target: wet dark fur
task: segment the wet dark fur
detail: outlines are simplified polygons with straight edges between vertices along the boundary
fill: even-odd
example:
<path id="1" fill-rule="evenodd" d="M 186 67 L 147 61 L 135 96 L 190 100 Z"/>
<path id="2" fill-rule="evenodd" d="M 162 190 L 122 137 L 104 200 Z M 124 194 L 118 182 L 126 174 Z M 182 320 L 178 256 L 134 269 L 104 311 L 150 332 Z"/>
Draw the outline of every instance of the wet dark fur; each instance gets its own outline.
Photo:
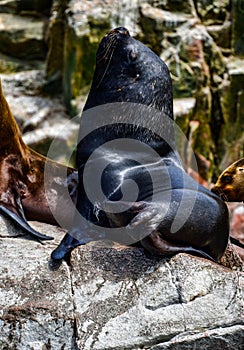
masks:
<path id="1" fill-rule="evenodd" d="M 77 163 L 79 167 L 79 183 L 77 209 L 87 221 L 97 225 L 97 227 L 125 227 L 128 235 L 132 237 L 149 228 L 149 234 L 140 240 L 141 245 L 153 254 L 172 254 L 180 252 L 187 252 L 207 257 L 212 260 L 219 260 L 225 250 L 228 241 L 229 229 L 228 211 L 224 202 L 214 194 L 199 185 L 184 172 L 174 147 L 174 137 L 171 129 L 172 146 L 150 130 L 145 130 L 140 124 L 140 115 L 137 127 L 126 124 L 119 124 L 119 120 L 114 125 L 98 129 L 94 131 L 78 144 L 77 157 Z M 161 111 L 163 116 L 163 120 L 156 120 L 156 112 L 153 120 L 158 128 L 166 128 L 167 118 L 173 119 L 173 105 L 171 81 L 167 67 L 164 62 L 149 49 L 131 37 L 125 28 L 117 28 L 104 37 L 98 49 L 96 67 L 90 92 L 85 106 L 84 111 L 97 106 L 117 102 L 128 102 L 145 105 Z M 121 154 L 120 162 L 115 164 L 112 160 L 105 178 L 101 180 L 104 192 L 111 201 L 108 205 L 116 205 L 116 201 L 121 199 L 121 186 L 126 178 L 121 179 L 121 175 L 126 170 L 127 176 L 137 182 L 140 189 L 137 201 L 132 203 L 124 203 L 124 212 L 117 214 L 112 214 L 92 205 L 87 197 L 83 182 L 83 171 L 89 157 L 98 146 L 108 141 L 121 138 L 125 138 L 138 140 L 150 145 L 161 157 L 161 161 L 153 158 L 147 159 L 152 171 L 156 176 L 157 201 L 152 201 L 152 194 L 154 190 L 143 167 L 138 168 L 133 161 L 135 155 L 132 150 L 126 154 Z M 72 228 L 52 254 L 52 259 L 56 261 L 62 259 L 75 247 L 93 240 L 108 238 L 124 243 L 127 237 L 119 237 L 103 234 L 102 228 L 97 231 L 89 228 L 86 222 L 76 215 Z M 182 199 L 186 207 L 192 203 L 194 196 L 196 200 L 192 211 L 184 225 L 177 232 L 171 233 L 171 226 Z M 170 192 L 172 200 L 164 216 L 161 212 L 166 200 L 165 195 Z M 117 156 L 112 149 L 102 155 L 112 159 Z M 130 115 L 133 119 L 133 107 Z M 98 157 L 94 162 L 100 162 Z M 167 179 L 168 175 L 170 179 L 170 185 Z"/>

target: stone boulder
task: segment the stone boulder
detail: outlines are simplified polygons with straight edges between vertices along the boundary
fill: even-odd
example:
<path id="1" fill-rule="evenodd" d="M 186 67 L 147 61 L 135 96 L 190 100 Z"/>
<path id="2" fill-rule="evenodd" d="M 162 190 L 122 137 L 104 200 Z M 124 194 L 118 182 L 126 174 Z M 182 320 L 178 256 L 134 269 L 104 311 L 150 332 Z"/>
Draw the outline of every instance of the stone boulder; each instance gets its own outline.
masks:
<path id="1" fill-rule="evenodd" d="M 0 31 L 0 52 L 9 55 L 19 58 L 24 59 L 44 59 L 46 55 L 46 45 L 44 39 L 44 24 L 43 20 L 4 13 L 1 14 Z"/>
<path id="2" fill-rule="evenodd" d="M 234 259 L 232 251 L 228 258 L 229 268 L 203 259 L 184 254 L 179 254 L 171 258 L 159 259 L 149 258 L 141 248 L 119 246 L 110 242 L 95 242 L 73 250 L 69 266 L 64 261 L 58 269 L 51 268 L 49 261 L 50 254 L 64 233 L 62 229 L 39 223 L 31 223 L 38 231 L 54 236 L 55 240 L 43 245 L 26 237 L 5 218 L 0 217 L 0 297 L 0 349 L 32 350 L 48 349 L 63 350 L 108 350 L 143 349 L 158 350 L 199 348 L 206 349 L 226 350 L 232 348 L 241 349 L 244 338 L 243 308 L 244 304 L 242 289 L 244 280 L 243 269 L 238 261 Z"/>

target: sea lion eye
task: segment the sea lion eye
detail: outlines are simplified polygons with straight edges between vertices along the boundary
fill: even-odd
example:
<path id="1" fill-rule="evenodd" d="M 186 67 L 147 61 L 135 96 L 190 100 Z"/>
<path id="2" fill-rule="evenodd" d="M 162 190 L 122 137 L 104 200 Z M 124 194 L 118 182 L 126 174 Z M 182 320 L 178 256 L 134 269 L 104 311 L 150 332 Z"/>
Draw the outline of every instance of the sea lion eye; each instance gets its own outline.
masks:
<path id="1" fill-rule="evenodd" d="M 131 61 L 135 61 L 137 58 L 137 53 L 135 51 L 131 50 L 129 53 L 129 58 Z"/>
<path id="2" fill-rule="evenodd" d="M 224 183 L 228 183 L 232 182 L 232 176 L 230 175 L 224 175 L 221 179 L 222 182 Z"/>

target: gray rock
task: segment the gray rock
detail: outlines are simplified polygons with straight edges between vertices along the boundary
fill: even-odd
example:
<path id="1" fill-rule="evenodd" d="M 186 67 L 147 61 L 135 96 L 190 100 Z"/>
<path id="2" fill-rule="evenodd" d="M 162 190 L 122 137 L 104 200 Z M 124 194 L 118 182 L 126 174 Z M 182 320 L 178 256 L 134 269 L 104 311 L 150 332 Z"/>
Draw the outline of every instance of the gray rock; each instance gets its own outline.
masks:
<path id="1" fill-rule="evenodd" d="M 243 56 L 244 54 L 244 50 L 243 46 L 244 36 L 243 31 L 244 33 L 244 19 L 243 21 L 244 15 L 244 4 L 242 0 L 237 0 L 233 1 L 233 7 L 232 11 L 233 15 L 232 30 L 232 49 L 235 55 Z"/>
<path id="2" fill-rule="evenodd" d="M 0 73 L 5 73 L 3 74 L 10 73 L 18 72 L 22 71 L 40 69 L 38 70 L 44 69 L 44 62 L 39 60 L 37 60 L 27 61 L 15 58 L 11 56 L 5 55 L 1 53 L 0 54 Z"/>
<path id="3" fill-rule="evenodd" d="M 208 25 L 211 24 L 217 24 L 222 23 L 225 21 L 226 17 L 226 13 L 230 8 L 230 1 L 228 0 L 194 0 L 197 12 L 200 17 L 204 23 Z"/>
<path id="4" fill-rule="evenodd" d="M 143 4 L 141 7 L 141 13 L 143 17 L 147 18 L 155 23 L 155 30 L 160 32 L 161 31 L 173 31 L 178 27 L 185 23 L 189 20 L 190 17 L 182 14 L 174 13 L 156 8 L 147 4 Z M 144 34 L 147 34 L 146 30 Z"/>
<path id="5" fill-rule="evenodd" d="M 39 20 L 37 19 L 4 13 L 1 14 L 0 31 L 0 51 L 4 53 L 18 58 L 29 59 L 44 59 L 46 55 L 46 48 L 43 35 L 44 33 L 44 24 L 43 20 Z"/>
<path id="6" fill-rule="evenodd" d="M 231 45 L 231 22 L 229 21 L 227 21 L 220 25 L 215 25 L 207 26 L 206 28 L 208 32 L 214 39 L 217 45 L 221 47 L 221 48 L 230 49 Z"/>
<path id="7" fill-rule="evenodd" d="M 149 0 L 148 3 L 153 6 L 156 7 L 170 11 L 175 12 L 181 12 L 194 15 L 195 17 L 196 13 L 193 0 L 183 0 L 185 1 L 179 0 Z"/>
<path id="8" fill-rule="evenodd" d="M 192 333 L 190 332 L 187 334 L 174 337 L 171 341 L 151 347 L 150 350 L 186 350 L 195 349 L 214 350 L 230 350 L 232 349 L 241 350 L 243 346 L 244 338 L 244 326 L 242 325 L 233 326 L 224 328 L 220 328 L 200 333 Z"/>
<path id="9" fill-rule="evenodd" d="M 243 296 L 240 287 L 244 277 L 241 273 L 234 274 L 229 270 L 202 259 L 183 254 L 179 254 L 173 258 L 161 261 L 148 259 L 142 251 L 136 248 L 121 249 L 100 247 L 94 244 L 74 251 L 71 262 L 72 268 L 73 287 L 79 340 L 78 345 L 80 349 L 127 349 L 148 348 L 156 344 L 169 341 L 177 335 L 186 335 L 190 332 L 195 332 L 201 338 L 203 330 L 207 332 L 211 329 L 217 329 L 243 324 L 242 312 L 243 308 Z M 238 340 L 232 343 L 239 346 L 243 340 L 238 332 Z"/>
<path id="10" fill-rule="evenodd" d="M 40 17 L 40 12 L 43 13 L 48 14 L 48 10 L 49 11 L 51 6 L 52 0 L 20 0 L 0 0 L 0 12 L 6 13 L 10 13 L 15 14 L 23 12 L 32 12 L 33 16 L 38 14 Z"/>
<path id="11" fill-rule="evenodd" d="M 0 238 L 0 245 L 0 349 L 7 349 L 26 350 L 53 349 L 73 349 L 74 325 L 74 314 L 72 293 L 69 269 L 64 263 L 57 272 L 49 269 L 49 256 L 51 251 L 55 246 L 63 233 L 63 230 L 47 225 L 43 225 L 38 223 L 33 225 L 36 229 L 46 233 L 48 232 L 57 238 L 54 242 L 43 245 L 35 241 L 28 240 L 24 238 Z M 22 233 L 8 222 L 6 227 L 6 220 L 0 217 L 0 227 L 5 227 L 6 233 L 1 229 L 1 237 L 8 234 L 9 227 L 12 226 L 10 234 L 15 236 Z"/>
<path id="12" fill-rule="evenodd" d="M 174 99 L 174 114 L 175 118 L 179 118 L 182 117 L 187 118 L 192 112 L 196 101 L 194 97 L 189 97 L 191 98 L 184 98 Z"/>
<path id="13" fill-rule="evenodd" d="M 43 244 L 21 237 L 13 238 L 23 234 L 6 219 L 0 216 L 0 348 L 22 350 L 58 349 L 77 350 L 100 349 L 104 350 L 147 349 L 157 350 L 162 349 L 189 349 L 195 346 L 206 349 L 240 349 L 243 341 L 243 310 L 244 304 L 242 290 L 244 276 L 243 272 L 231 270 L 203 259 L 184 254 L 179 254 L 172 258 L 162 259 L 148 258 L 142 249 L 122 246 L 108 242 L 94 242 L 74 250 L 71 257 L 71 270 L 64 262 L 57 270 L 49 268 L 49 255 L 64 234 L 64 230 L 40 223 L 30 223 L 33 227 L 43 233 L 55 236 L 55 241 Z"/>
<path id="14" fill-rule="evenodd" d="M 18 7 L 18 2 L 15 0 L 1 0 L 0 3 L 0 12 L 6 13 L 10 13 L 14 14 L 17 13 Z"/>

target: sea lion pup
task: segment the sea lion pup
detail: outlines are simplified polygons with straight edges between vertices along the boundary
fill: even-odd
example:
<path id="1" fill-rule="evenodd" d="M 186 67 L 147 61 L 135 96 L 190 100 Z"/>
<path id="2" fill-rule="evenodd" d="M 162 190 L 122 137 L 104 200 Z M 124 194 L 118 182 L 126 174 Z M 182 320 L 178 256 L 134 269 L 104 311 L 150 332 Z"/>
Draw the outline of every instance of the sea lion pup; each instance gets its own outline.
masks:
<path id="1" fill-rule="evenodd" d="M 244 202 L 244 158 L 242 158 L 237 161 L 233 163 L 224 170 L 218 178 L 216 183 L 211 191 L 216 194 L 220 196 L 224 201 L 231 202 Z"/>
<path id="2" fill-rule="evenodd" d="M 244 158 L 242 158 L 237 161 L 233 163 L 222 172 L 213 188 L 212 187 L 211 191 L 216 194 L 225 201 L 230 202 L 244 202 Z M 230 241 L 234 244 L 244 249 L 244 245 L 239 241 L 233 237 L 230 237 Z"/>
<path id="3" fill-rule="evenodd" d="M 102 40 L 98 49 L 96 60 L 96 67 L 90 92 L 82 114 L 77 153 L 77 160 L 79 179 L 77 206 L 72 229 L 65 236 L 58 247 L 53 251 L 51 257 L 54 264 L 66 256 L 74 247 L 96 240 L 106 238 L 125 244 L 132 244 L 138 242 L 149 252 L 156 255 L 170 255 L 180 252 L 187 252 L 206 257 L 217 262 L 223 254 L 228 241 L 229 231 L 228 211 L 224 202 L 217 196 L 197 183 L 185 173 L 175 149 L 173 123 L 173 102 L 171 80 L 167 66 L 158 56 L 140 42 L 131 37 L 127 29 L 120 27 L 109 32 Z M 137 183 L 138 193 L 133 197 L 136 191 L 133 183 Z M 99 184 L 102 191 L 97 191 Z M 97 176 L 101 171 L 101 178 Z"/>
<path id="4" fill-rule="evenodd" d="M 78 180 L 76 171 L 72 168 L 68 168 L 56 162 L 52 161 L 37 153 L 25 145 L 22 139 L 19 128 L 11 112 L 3 93 L 0 81 L 0 187 L 0 213 L 6 216 L 23 229 L 27 233 L 36 238 L 42 240 L 53 239 L 36 231 L 28 224 L 27 220 L 34 220 L 51 224 L 58 225 L 56 218 L 57 211 L 63 211 L 63 216 L 72 222 L 73 212 L 68 206 L 66 193 L 68 188 L 73 201 L 75 201 L 77 182 Z M 49 175 L 45 179 L 45 168 Z"/>

